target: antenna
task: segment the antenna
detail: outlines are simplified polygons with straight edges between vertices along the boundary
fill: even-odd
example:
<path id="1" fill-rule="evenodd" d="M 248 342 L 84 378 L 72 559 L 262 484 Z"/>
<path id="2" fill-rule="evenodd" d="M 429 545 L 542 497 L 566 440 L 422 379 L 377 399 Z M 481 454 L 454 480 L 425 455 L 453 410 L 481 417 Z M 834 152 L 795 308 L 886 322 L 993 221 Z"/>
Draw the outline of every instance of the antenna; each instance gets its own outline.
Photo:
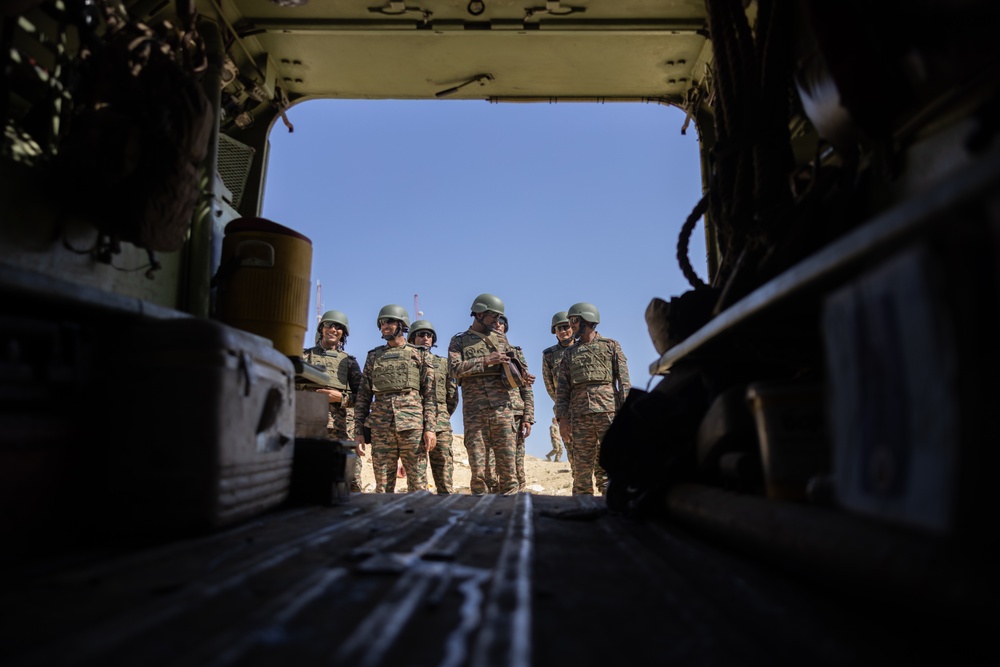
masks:
<path id="1" fill-rule="evenodd" d="M 317 322 L 321 321 L 323 312 L 321 290 L 321 284 L 318 279 L 316 282 L 316 294 Z"/>
<path id="2" fill-rule="evenodd" d="M 415 293 L 414 296 L 414 311 L 415 315 L 414 320 L 418 319 L 423 316 L 424 313 L 419 309 L 419 295 Z"/>

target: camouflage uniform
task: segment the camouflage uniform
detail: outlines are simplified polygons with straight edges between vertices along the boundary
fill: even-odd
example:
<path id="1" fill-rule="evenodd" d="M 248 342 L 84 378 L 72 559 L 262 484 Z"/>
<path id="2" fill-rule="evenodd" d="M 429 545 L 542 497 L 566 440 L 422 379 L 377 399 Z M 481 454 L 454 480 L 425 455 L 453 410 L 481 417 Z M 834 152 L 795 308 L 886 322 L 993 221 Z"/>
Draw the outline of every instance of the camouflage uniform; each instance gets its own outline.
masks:
<path id="1" fill-rule="evenodd" d="M 516 429 L 515 458 L 515 475 L 518 482 L 518 491 L 524 491 L 526 487 L 526 478 L 524 468 L 525 445 L 523 427 L 526 411 L 528 424 L 534 424 L 534 413 L 533 390 L 529 384 L 524 387 L 509 390 L 511 395 L 511 402 L 515 418 Z M 496 470 L 495 457 L 492 449 L 487 449 L 487 456 L 485 474 L 487 487 L 491 493 L 496 493 L 499 486 Z M 520 347 L 513 347 L 518 358 L 527 370 L 527 364 Z"/>
<path id="2" fill-rule="evenodd" d="M 526 479 L 524 466 L 525 446 L 523 423 L 535 424 L 533 391 L 531 385 L 527 384 L 521 388 L 510 390 L 512 406 L 515 417 L 516 431 L 515 470 L 518 483 L 518 491 L 525 491 L 526 485 Z M 513 347 L 514 353 L 527 371 L 527 364 L 520 347 Z"/>
<path id="3" fill-rule="evenodd" d="M 341 404 L 330 403 L 327 430 L 329 438 L 333 440 L 348 440 L 353 442 L 355 438 L 354 401 L 362 380 L 362 372 L 355 357 L 341 350 L 327 350 L 320 345 L 303 351 L 303 360 L 311 365 L 324 368 L 330 378 L 330 387 L 342 391 L 343 397 Z M 353 492 L 361 492 L 362 460 L 360 456 L 355 458 L 355 464 L 350 486 Z M 309 388 L 304 384 L 296 388 Z"/>
<path id="4" fill-rule="evenodd" d="M 496 470 L 495 457 L 492 448 L 487 448 L 484 472 L 485 482 L 489 493 L 496 493 L 498 485 Z M 515 476 L 516 474 L 516 458 L 515 460 Z"/>
<path id="5" fill-rule="evenodd" d="M 481 358 L 493 351 L 471 328 L 452 337 L 448 352 L 450 368 L 462 391 L 464 436 L 471 470 L 470 491 L 475 494 L 487 493 L 486 472 L 487 449 L 493 450 L 496 461 L 498 482 L 497 491 L 501 493 L 515 493 L 518 487 L 515 464 L 516 438 L 516 426 L 511 393 L 502 383 L 499 365 L 485 366 Z M 492 331 L 488 336 L 499 351 L 504 352 L 510 349 L 505 335 Z"/>
<path id="6" fill-rule="evenodd" d="M 356 400 L 355 413 L 356 429 L 363 429 L 366 425 L 371 429 L 372 457 L 377 493 L 394 492 L 396 480 L 396 461 L 401 459 L 407 477 L 408 491 L 426 490 L 426 472 L 427 454 L 423 441 L 423 432 L 437 429 L 437 410 L 434 389 L 434 372 L 429 356 L 424 349 L 406 343 L 400 347 L 380 346 L 369 351 L 363 372 L 363 377 Z"/>
<path id="7" fill-rule="evenodd" d="M 615 416 L 617 405 L 623 402 L 631 386 L 627 366 L 627 359 L 617 341 L 598 335 L 590 344 L 579 341 L 564 354 L 556 374 L 556 415 L 559 420 L 568 419 L 571 426 L 572 441 L 565 444 L 572 449 L 571 466 L 574 480 L 573 495 L 592 495 L 594 491 L 594 478 L 596 474 L 598 491 L 603 493 L 607 485 L 607 476 L 597 463 L 600 442 Z M 619 401 L 616 405 L 615 379 L 619 386 Z M 616 366 L 618 378 L 614 378 Z"/>
<path id="8" fill-rule="evenodd" d="M 550 426 L 550 438 L 552 445 L 552 449 L 546 456 L 547 460 L 553 460 L 557 463 L 560 459 L 563 451 L 563 445 L 559 430 L 558 423 L 554 421 Z M 554 455 L 554 459 L 550 458 Z"/>
<path id="9" fill-rule="evenodd" d="M 450 418 L 457 407 L 458 399 L 458 386 L 450 372 L 448 358 L 437 355 L 429 354 L 435 369 L 436 402 L 438 406 L 437 443 L 435 449 L 429 453 L 430 464 L 434 481 L 438 494 L 449 494 L 453 492 L 454 461 L 452 448 L 453 436 Z"/>
<path id="10" fill-rule="evenodd" d="M 572 338 L 569 345 L 563 346 L 560 342 L 542 351 L 542 377 L 547 392 L 554 404 L 556 400 L 556 389 L 557 371 L 562 358 L 567 350 L 571 348 L 573 343 Z M 565 445 L 567 460 L 571 460 L 571 444 L 572 438 L 571 436 L 565 440 Z M 557 462 L 561 455 L 562 447 L 561 444 L 558 448 L 559 452 L 556 457 Z M 551 454 L 557 450 L 556 446 L 554 441 Z"/>

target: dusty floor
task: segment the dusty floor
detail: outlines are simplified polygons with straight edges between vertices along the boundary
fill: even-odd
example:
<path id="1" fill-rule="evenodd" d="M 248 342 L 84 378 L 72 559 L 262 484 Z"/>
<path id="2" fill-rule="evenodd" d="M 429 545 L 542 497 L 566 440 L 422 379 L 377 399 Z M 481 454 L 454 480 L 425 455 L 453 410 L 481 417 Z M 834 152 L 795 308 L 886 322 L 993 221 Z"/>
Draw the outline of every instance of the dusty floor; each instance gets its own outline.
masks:
<path id="1" fill-rule="evenodd" d="M 525 459 L 525 473 L 527 490 L 533 494 L 546 495 L 571 496 L 572 478 L 570 467 L 564 456 L 560 462 L 550 462 L 526 454 Z M 470 469 L 462 435 L 455 435 L 452 447 L 455 464 L 454 480 L 455 493 L 470 493 Z M 364 458 L 362 473 L 363 490 L 370 493 L 374 488 L 374 479 L 370 455 Z M 396 492 L 406 491 L 406 478 L 397 478 Z M 436 491 L 430 471 L 428 468 L 429 491 Z"/>
<path id="2" fill-rule="evenodd" d="M 368 493 L 331 506 L 307 505 L 264 513 L 236 526 L 199 537 L 149 544 L 120 538 L 0 566 L 0 663 L 11 665 L 253 667 L 350 665 L 356 667 L 445 666 L 449 667 L 658 665 L 764 667 L 788 666 L 879 667 L 886 665 L 978 665 L 995 663 L 993 596 L 985 613 L 955 615 L 955 607 L 919 608 L 893 596 L 878 596 L 869 581 L 854 587 L 720 548 L 674 522 L 639 521 L 609 512 L 601 499 L 590 496 L 382 494 Z"/>

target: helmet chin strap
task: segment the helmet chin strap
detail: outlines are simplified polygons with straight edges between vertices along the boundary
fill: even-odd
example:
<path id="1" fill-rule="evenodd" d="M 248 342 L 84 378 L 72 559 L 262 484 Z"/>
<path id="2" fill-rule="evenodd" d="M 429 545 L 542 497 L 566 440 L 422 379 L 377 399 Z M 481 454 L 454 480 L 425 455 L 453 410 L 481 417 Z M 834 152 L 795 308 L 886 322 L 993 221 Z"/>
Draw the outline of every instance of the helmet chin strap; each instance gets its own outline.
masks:
<path id="1" fill-rule="evenodd" d="M 394 339 L 399 336 L 402 332 L 402 327 L 401 323 L 397 321 L 394 329 L 391 334 L 383 334 L 382 337 L 384 340 L 389 341 Z"/>

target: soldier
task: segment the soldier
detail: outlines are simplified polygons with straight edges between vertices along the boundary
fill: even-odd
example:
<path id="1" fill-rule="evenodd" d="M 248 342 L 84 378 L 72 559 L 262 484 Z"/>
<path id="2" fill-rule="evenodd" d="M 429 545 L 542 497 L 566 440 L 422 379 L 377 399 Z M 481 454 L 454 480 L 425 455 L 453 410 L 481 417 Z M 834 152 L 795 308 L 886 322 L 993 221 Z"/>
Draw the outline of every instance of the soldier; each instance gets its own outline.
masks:
<path id="1" fill-rule="evenodd" d="M 550 435 L 550 440 L 552 444 L 552 448 L 546 456 L 547 461 L 559 462 L 563 449 L 563 444 L 560 435 L 558 421 L 554 415 L 549 429 Z"/>
<path id="2" fill-rule="evenodd" d="M 535 423 L 534 416 L 534 402 L 532 386 L 535 378 L 529 374 L 524 385 L 516 389 L 510 390 L 516 425 L 515 471 L 518 482 L 518 491 L 523 492 L 526 488 L 526 477 L 524 468 L 525 442 L 531 431 L 531 426 Z M 509 330 L 509 324 L 506 316 L 502 315 L 499 320 L 500 330 L 506 337 Z M 520 347 L 512 346 L 513 351 L 525 369 L 527 369 L 527 364 Z"/>
<path id="3" fill-rule="evenodd" d="M 599 493 L 605 493 L 607 486 L 607 475 L 597 463 L 600 442 L 614 418 L 616 411 L 624 402 L 630 387 L 627 360 L 619 344 L 614 340 L 602 337 L 595 329 L 600 320 L 599 312 L 592 303 L 576 303 L 569 309 L 568 316 L 576 341 L 565 353 L 557 370 L 556 385 L 556 412 L 562 437 L 572 451 L 573 495 L 593 495 L 595 475 Z"/>
<path id="4" fill-rule="evenodd" d="M 569 323 L 567 311 L 560 311 L 553 315 L 551 322 L 550 332 L 556 336 L 557 344 L 543 350 L 542 357 L 542 375 L 546 390 L 554 404 L 556 399 L 556 371 L 565 351 L 574 344 L 573 330 Z M 571 458 L 570 440 L 565 440 L 567 460 Z M 552 452 L 556 451 L 555 443 Z M 560 453 L 562 449 L 561 443 L 559 449 Z M 559 460 L 558 454 L 555 461 Z"/>
<path id="5" fill-rule="evenodd" d="M 409 493 L 426 489 L 427 453 L 433 450 L 436 442 L 437 412 L 434 383 L 434 371 L 427 352 L 421 348 L 408 344 L 405 337 L 409 324 L 408 314 L 402 306 L 391 304 L 383 307 L 378 314 L 377 325 L 386 344 L 373 349 L 368 353 L 355 406 L 355 415 L 358 444 L 364 443 L 364 427 L 370 427 L 373 465 L 377 494 L 395 491 L 397 459 L 403 461 Z"/>
<path id="6" fill-rule="evenodd" d="M 475 298 L 470 313 L 474 320 L 469 329 L 452 337 L 448 351 L 450 368 L 461 389 L 465 440 L 471 471 L 470 487 L 473 494 L 482 494 L 488 491 L 486 480 L 486 453 L 488 448 L 493 450 L 496 462 L 499 493 L 510 494 L 517 492 L 518 485 L 515 466 L 516 428 L 510 392 L 501 379 L 501 367 L 510 348 L 505 335 L 497 331 L 499 319 L 504 313 L 504 304 L 496 295 L 482 294 Z"/>
<path id="7" fill-rule="evenodd" d="M 349 332 L 348 317 L 340 311 L 330 310 L 322 315 L 316 331 L 315 347 L 303 350 L 303 359 L 307 363 L 324 369 L 329 379 L 329 386 L 315 390 L 328 396 L 329 408 L 327 431 L 329 439 L 355 441 L 354 403 L 362 378 L 362 372 L 355 357 L 344 352 Z M 350 485 L 351 491 L 361 492 L 362 457 L 365 453 L 364 444 L 357 446 L 357 455 Z M 306 388 L 303 384 L 297 388 Z"/>
<path id="8" fill-rule="evenodd" d="M 458 406 L 458 389 L 457 384 L 450 371 L 448 358 L 432 354 L 429 350 L 436 345 L 437 335 L 433 326 L 428 320 L 419 320 L 413 323 L 407 339 L 409 343 L 426 349 L 434 367 L 438 422 L 436 430 L 436 446 L 429 452 L 430 466 L 438 494 L 449 494 L 453 492 L 454 464 L 452 446 L 452 430 L 450 418 Z"/>

